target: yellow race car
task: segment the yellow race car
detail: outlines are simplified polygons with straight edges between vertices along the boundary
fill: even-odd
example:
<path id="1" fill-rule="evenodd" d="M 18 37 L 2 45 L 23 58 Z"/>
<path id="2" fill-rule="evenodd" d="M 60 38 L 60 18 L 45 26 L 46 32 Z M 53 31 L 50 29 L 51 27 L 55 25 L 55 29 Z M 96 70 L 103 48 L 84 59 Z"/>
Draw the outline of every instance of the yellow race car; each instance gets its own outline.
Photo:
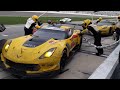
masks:
<path id="1" fill-rule="evenodd" d="M 116 28 L 116 23 L 112 21 L 108 20 L 104 20 L 102 21 L 101 21 L 97 23 L 93 22 L 94 23 L 94 27 L 102 33 L 100 34 L 104 36 L 105 35 L 113 35 L 114 32 Z M 89 31 L 88 30 L 87 34 L 91 35 L 93 34 Z"/>
<path id="2" fill-rule="evenodd" d="M 51 76 L 62 71 L 66 64 L 66 62 L 70 59 L 68 59 L 74 51 L 80 50 L 82 40 L 82 36 L 78 35 L 80 34 L 80 30 L 76 30 L 73 28 L 66 26 L 62 26 L 58 27 L 51 27 L 41 28 L 36 31 L 33 35 L 29 35 L 20 37 L 13 39 L 7 40 L 2 49 L 1 57 L 1 61 L 6 70 L 10 71 L 11 73 L 15 75 L 24 77 L 25 76 L 30 77 L 28 76 L 33 76 L 46 77 Z"/>
<path id="3" fill-rule="evenodd" d="M 116 27 L 115 23 L 107 20 L 102 20 L 104 21 L 99 22 L 97 25 L 98 30 L 101 31 L 101 35 L 112 35 L 114 32 L 116 28 Z"/>

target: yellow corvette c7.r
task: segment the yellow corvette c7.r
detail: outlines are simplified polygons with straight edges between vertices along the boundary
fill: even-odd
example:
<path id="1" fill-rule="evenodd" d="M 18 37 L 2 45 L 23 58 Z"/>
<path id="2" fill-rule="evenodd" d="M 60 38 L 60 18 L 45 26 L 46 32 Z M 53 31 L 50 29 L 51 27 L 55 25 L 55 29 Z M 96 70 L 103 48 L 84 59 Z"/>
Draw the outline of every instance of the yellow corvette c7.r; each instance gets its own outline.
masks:
<path id="1" fill-rule="evenodd" d="M 101 32 L 101 35 L 112 35 L 114 32 L 116 28 L 115 22 L 113 22 L 108 20 L 104 20 L 100 22 L 99 22 L 96 24 L 93 25 Z M 93 34 L 89 31 L 88 30 L 88 34 L 92 35 Z"/>
<path id="2" fill-rule="evenodd" d="M 112 35 L 116 28 L 116 27 L 115 23 L 107 20 L 105 20 L 100 22 L 97 24 L 97 27 L 100 32 L 101 30 L 101 35 Z"/>
<path id="3" fill-rule="evenodd" d="M 51 75 L 62 70 L 63 70 L 64 67 L 68 59 L 66 58 L 69 58 L 72 51 L 75 50 L 79 50 L 81 46 L 82 38 L 83 37 L 78 34 L 80 34 L 80 30 L 74 30 L 73 28 L 65 26 L 61 26 L 60 28 L 56 27 L 50 27 L 38 29 L 33 35 L 24 36 L 9 40 L 4 44 L 1 55 L 1 59 L 5 68 L 11 72 L 15 75 L 22 76 L 34 76 L 38 75 L 42 77 L 50 76 Z M 67 32 L 71 31 L 71 33 L 70 34 Z"/>

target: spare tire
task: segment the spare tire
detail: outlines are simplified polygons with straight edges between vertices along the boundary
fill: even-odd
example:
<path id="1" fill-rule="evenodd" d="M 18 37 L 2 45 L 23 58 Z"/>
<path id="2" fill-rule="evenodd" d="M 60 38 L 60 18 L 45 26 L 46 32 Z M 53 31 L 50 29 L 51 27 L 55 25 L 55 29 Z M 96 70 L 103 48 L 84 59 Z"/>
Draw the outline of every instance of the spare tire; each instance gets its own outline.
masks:
<path id="1" fill-rule="evenodd" d="M 2 53 L 2 49 L 7 40 L 6 39 L 2 39 L 1 41 L 0 39 L 0 55 Z"/>

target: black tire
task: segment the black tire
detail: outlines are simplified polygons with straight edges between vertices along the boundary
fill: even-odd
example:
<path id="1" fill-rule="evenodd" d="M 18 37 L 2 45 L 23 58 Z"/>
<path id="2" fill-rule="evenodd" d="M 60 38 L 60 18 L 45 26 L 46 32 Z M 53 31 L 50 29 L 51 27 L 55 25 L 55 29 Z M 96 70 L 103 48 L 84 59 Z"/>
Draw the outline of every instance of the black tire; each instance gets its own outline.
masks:
<path id="1" fill-rule="evenodd" d="M 2 49 L 7 40 L 6 39 L 2 39 L 1 41 L 0 39 L 0 55 L 2 53 Z"/>
<path id="2" fill-rule="evenodd" d="M 63 54 L 60 62 L 60 72 L 62 72 L 65 67 L 67 59 L 67 51 L 65 50 L 63 50 Z"/>

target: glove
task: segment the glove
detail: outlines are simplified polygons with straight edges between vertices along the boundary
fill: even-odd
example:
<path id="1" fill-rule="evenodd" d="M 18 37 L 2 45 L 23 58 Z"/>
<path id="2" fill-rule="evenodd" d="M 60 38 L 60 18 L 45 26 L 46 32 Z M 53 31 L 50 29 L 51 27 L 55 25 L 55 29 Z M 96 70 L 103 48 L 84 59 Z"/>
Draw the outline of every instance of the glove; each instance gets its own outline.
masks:
<path id="1" fill-rule="evenodd" d="M 80 34 L 78 35 L 82 36 L 84 34 L 80 32 Z"/>
<path id="2" fill-rule="evenodd" d="M 42 27 L 38 25 L 35 26 L 36 29 L 40 29 Z"/>

